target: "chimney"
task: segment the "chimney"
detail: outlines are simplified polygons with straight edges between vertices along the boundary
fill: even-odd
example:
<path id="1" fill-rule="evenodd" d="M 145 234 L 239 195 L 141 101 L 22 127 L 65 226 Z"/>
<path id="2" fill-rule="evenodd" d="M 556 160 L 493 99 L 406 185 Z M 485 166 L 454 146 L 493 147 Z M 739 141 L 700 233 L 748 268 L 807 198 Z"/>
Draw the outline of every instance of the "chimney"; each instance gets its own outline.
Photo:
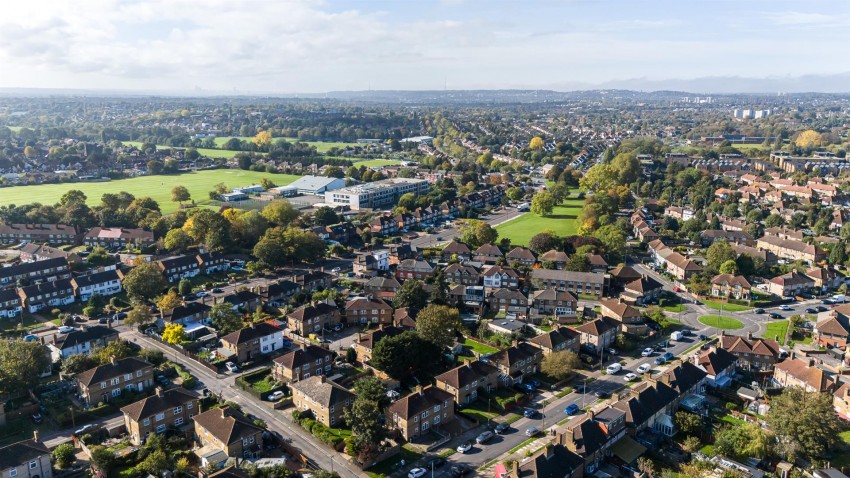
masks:
<path id="1" fill-rule="evenodd" d="M 511 477 L 513 478 L 517 478 L 520 476 L 519 473 L 519 461 L 517 460 L 513 460 L 512 465 L 512 470 Z"/>
<path id="2" fill-rule="evenodd" d="M 308 345 L 304 342 L 300 342 L 299 345 L 301 350 L 305 350 L 307 346 Z"/>
<path id="3" fill-rule="evenodd" d="M 326 376 L 324 374 L 320 374 L 319 376 L 320 380 L 320 383 L 326 383 Z"/>
<path id="4" fill-rule="evenodd" d="M 417 385 L 415 389 L 415 393 L 420 394 L 418 395 L 423 396 L 423 392 L 422 385 Z"/>
<path id="5" fill-rule="evenodd" d="M 595 416 L 595 410 L 592 408 L 587 411 L 587 416 L 589 420 L 594 420 Z"/>
<path id="6" fill-rule="evenodd" d="M 110 355 L 110 362 L 113 366 L 116 365 L 116 358 L 113 354 L 111 357 Z"/>
<path id="7" fill-rule="evenodd" d="M 793 360 L 796 358 L 796 353 L 793 349 L 790 353 L 790 359 Z"/>
<path id="8" fill-rule="evenodd" d="M 779 342 L 779 336 L 777 335 L 775 335 L 775 341 L 778 342 Z"/>
<path id="9" fill-rule="evenodd" d="M 221 418 L 225 418 L 230 415 L 230 410 L 229 406 L 224 406 L 220 408 L 221 414 Z"/>
<path id="10" fill-rule="evenodd" d="M 39 434 L 38 430 L 33 430 L 33 441 L 35 442 L 39 442 Z"/>
<path id="11" fill-rule="evenodd" d="M 726 335 L 725 333 L 725 329 L 722 329 L 720 333 L 721 337 Z"/>
<path id="12" fill-rule="evenodd" d="M 748 332 L 747 335 L 747 339 L 749 340 L 753 340 L 753 336 L 752 332 Z"/>
<path id="13" fill-rule="evenodd" d="M 157 386 L 156 388 L 155 386 L 155 393 L 157 397 L 162 397 L 163 390 L 162 387 Z"/>
<path id="14" fill-rule="evenodd" d="M 545 447 L 545 455 L 546 459 L 547 459 L 551 458 L 554 454 L 554 446 L 550 441 Z"/>
<path id="15" fill-rule="evenodd" d="M 464 364 L 466 367 L 470 367 L 473 359 L 467 358 L 464 359 Z"/>

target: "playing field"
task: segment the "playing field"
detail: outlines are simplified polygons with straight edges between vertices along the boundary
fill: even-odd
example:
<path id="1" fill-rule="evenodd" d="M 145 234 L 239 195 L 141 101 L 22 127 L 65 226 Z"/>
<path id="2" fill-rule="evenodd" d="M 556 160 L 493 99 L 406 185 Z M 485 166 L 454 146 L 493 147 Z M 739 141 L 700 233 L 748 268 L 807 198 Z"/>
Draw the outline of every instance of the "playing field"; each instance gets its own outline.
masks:
<path id="1" fill-rule="evenodd" d="M 368 168 L 399 165 L 401 162 L 396 160 L 378 159 L 374 159 L 370 160 L 355 161 L 353 164 L 355 167 L 364 166 Z"/>
<path id="2" fill-rule="evenodd" d="M 212 158 L 220 158 L 229 159 L 234 157 L 239 151 L 202 148 L 197 148 L 197 150 L 201 155 Z M 139 148 L 144 143 L 136 141 L 124 141 L 121 143 Z M 162 145 L 157 145 L 157 149 L 185 149 L 180 147 L 174 147 Z M 261 155 L 266 153 L 257 153 Z"/>
<path id="3" fill-rule="evenodd" d="M 171 201 L 170 192 L 174 185 L 184 185 L 198 205 L 210 204 L 209 193 L 217 183 L 223 183 L 232 188 L 260 183 L 261 178 L 266 177 L 279 186 L 286 185 L 301 177 L 294 175 L 274 174 L 232 169 L 220 169 L 173 175 L 146 176 L 105 182 L 51 184 L 0 188 L 0 204 L 15 204 L 19 205 L 36 202 L 47 204 L 55 204 L 64 193 L 72 188 L 82 190 L 88 197 L 87 204 L 92 205 L 99 204 L 102 194 L 126 191 L 137 197 L 149 196 L 158 202 L 163 212 L 167 214 L 177 210 L 178 204 Z"/>
<path id="4" fill-rule="evenodd" d="M 565 236 L 574 235 L 577 230 L 577 216 L 583 207 L 584 201 L 577 199 L 569 199 L 559 206 L 555 207 L 552 214 L 546 217 L 541 217 L 530 212 L 496 227 L 500 238 L 510 238 L 514 245 L 527 245 L 533 236 L 545 230 L 552 230 L 559 236 Z"/>
<path id="5" fill-rule="evenodd" d="M 324 153 L 334 147 L 341 148 L 348 146 L 364 146 L 364 144 L 340 142 L 330 142 L 308 141 L 299 140 L 298 138 L 288 137 L 275 137 L 271 139 L 274 142 L 280 139 L 284 139 L 290 142 L 303 142 L 315 146 L 318 153 Z M 221 147 L 225 143 L 233 137 L 218 137 L 213 139 L 217 147 Z M 251 141 L 253 137 L 235 137 L 243 141 Z"/>

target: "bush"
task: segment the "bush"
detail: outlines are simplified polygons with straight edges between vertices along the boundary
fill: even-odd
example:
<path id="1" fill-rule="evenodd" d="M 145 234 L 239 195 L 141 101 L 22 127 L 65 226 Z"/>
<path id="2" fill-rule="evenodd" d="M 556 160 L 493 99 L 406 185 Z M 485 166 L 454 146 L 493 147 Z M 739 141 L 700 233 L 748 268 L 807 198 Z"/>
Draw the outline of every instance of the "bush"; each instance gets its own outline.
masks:
<path id="1" fill-rule="evenodd" d="M 93 306 L 87 306 L 82 309 L 82 312 L 86 317 L 91 318 L 95 317 L 97 314 L 97 308 Z"/>
<path id="2" fill-rule="evenodd" d="M 70 443 L 64 443 L 57 446 L 52 453 L 52 459 L 57 468 L 63 469 L 71 466 L 76 459 L 74 446 Z"/>
<path id="3" fill-rule="evenodd" d="M 729 411 L 735 410 L 738 408 L 736 403 L 732 402 L 726 402 L 725 405 L 725 409 Z"/>

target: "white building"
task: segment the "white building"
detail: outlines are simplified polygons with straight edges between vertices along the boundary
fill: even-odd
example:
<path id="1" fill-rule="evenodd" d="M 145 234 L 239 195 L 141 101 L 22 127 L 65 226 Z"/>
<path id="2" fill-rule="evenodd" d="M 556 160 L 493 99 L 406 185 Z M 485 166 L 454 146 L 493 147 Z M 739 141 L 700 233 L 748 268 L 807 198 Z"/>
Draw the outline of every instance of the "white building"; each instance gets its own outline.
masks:
<path id="1" fill-rule="evenodd" d="M 119 293 L 122 289 L 120 277 L 114 269 L 78 277 L 71 280 L 71 283 L 75 290 L 75 294 L 81 302 L 84 302 L 94 295 L 108 296 Z"/>
<path id="2" fill-rule="evenodd" d="M 257 194 L 263 192 L 264 188 L 260 185 L 251 185 L 249 186 L 233 188 L 233 192 L 248 194 Z"/>
<path id="3" fill-rule="evenodd" d="M 408 192 L 417 195 L 426 193 L 430 187 L 429 183 L 423 179 L 399 178 L 393 178 L 331 191 L 325 193 L 325 203 L 335 206 L 348 206 L 353 210 L 368 208 L 375 209 L 395 205 L 400 197 Z"/>
<path id="4" fill-rule="evenodd" d="M 345 187 L 345 180 L 339 178 L 307 175 L 300 178 L 287 186 L 289 188 L 294 188 L 298 194 L 319 195 Z"/>

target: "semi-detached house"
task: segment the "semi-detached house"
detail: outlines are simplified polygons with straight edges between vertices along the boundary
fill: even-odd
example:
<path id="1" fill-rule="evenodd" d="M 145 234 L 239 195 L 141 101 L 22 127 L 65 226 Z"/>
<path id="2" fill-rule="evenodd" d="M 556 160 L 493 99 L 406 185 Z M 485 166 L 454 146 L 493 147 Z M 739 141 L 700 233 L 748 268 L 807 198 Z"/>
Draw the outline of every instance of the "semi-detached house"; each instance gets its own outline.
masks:
<path id="1" fill-rule="evenodd" d="M 602 274 L 586 272 L 579 272 L 560 270 L 534 269 L 531 273 L 531 280 L 535 287 L 539 289 L 551 289 L 569 292 L 573 294 L 578 294 L 594 296 L 597 298 L 601 297 L 604 291 L 605 281 L 605 276 Z"/>
<path id="2" fill-rule="evenodd" d="M 122 274 L 115 270 L 107 270 L 100 272 L 76 277 L 71 280 L 71 284 L 75 294 L 81 302 L 85 302 L 94 295 L 107 296 L 116 294 L 121 292 L 122 288 L 121 282 Z"/>
<path id="3" fill-rule="evenodd" d="M 40 283 L 23 287 L 18 289 L 18 294 L 24 305 L 31 314 L 48 307 L 59 307 L 73 303 L 75 300 L 74 288 L 70 279 L 61 279 L 53 281 Z"/>

